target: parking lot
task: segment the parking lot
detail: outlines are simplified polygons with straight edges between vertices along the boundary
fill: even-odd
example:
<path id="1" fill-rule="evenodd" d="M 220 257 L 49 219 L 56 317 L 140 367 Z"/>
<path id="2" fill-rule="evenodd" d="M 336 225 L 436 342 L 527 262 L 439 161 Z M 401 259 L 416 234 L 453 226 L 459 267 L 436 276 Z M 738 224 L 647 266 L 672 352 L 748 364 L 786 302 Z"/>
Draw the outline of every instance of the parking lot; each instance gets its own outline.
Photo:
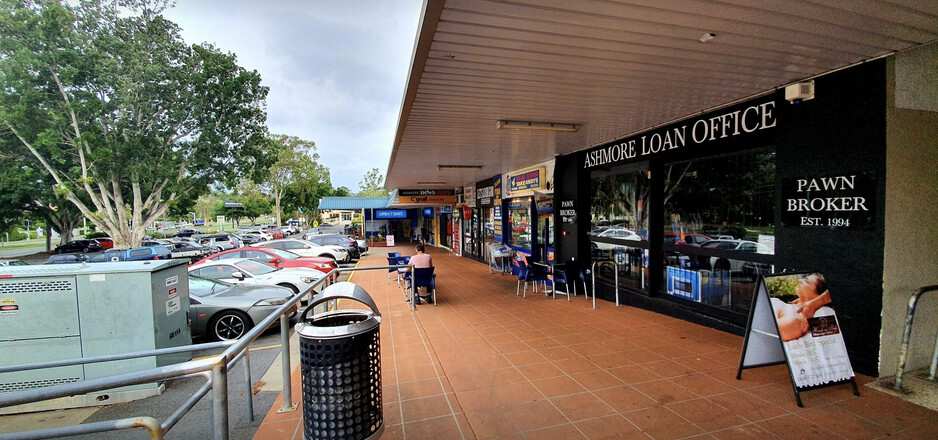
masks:
<path id="1" fill-rule="evenodd" d="M 229 390 L 230 431 L 232 439 L 248 439 L 253 437 L 265 415 L 271 408 L 282 389 L 280 325 L 276 323 L 250 344 L 249 352 L 254 413 L 253 422 L 247 414 L 245 370 L 242 360 L 228 372 Z M 0 433 L 5 433 L 82 423 L 146 416 L 152 417 L 163 422 L 206 382 L 202 376 L 164 382 L 165 389 L 160 395 L 126 403 L 109 405 L 100 407 L 49 411 L 40 413 L 0 416 Z M 211 430 L 210 398 L 205 397 L 172 429 L 166 438 L 186 439 L 202 437 Z M 146 439 L 150 436 L 145 429 L 133 429 L 68 437 L 79 439 Z M 42 264 L 51 252 L 42 252 L 16 257 L 32 264 Z M 223 352 L 223 347 L 193 352 L 193 359 L 215 356 Z M 293 328 L 299 317 L 298 312 L 290 318 L 289 335 L 293 335 Z M 293 368 L 297 365 L 298 347 L 292 347 L 291 351 Z M 193 344 L 207 343 L 212 341 L 195 337 Z M 355 263 L 348 263 L 341 266 L 350 267 Z"/>

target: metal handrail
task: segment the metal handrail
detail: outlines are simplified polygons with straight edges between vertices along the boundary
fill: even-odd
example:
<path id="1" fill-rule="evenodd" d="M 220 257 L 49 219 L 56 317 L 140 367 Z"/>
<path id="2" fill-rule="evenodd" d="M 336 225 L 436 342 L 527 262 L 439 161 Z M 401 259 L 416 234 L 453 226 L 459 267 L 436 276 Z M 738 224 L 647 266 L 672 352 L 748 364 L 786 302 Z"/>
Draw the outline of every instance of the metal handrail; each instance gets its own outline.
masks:
<path id="1" fill-rule="evenodd" d="M 897 370 L 896 378 L 894 386 L 894 390 L 901 390 L 902 379 L 907 358 L 908 349 L 910 342 L 914 315 L 918 300 L 926 293 L 938 291 L 938 285 L 921 287 L 910 298 L 907 311 L 906 322 L 901 342 Z M 936 337 L 935 347 L 933 353 L 928 380 L 934 381 L 938 367 L 938 337 Z"/>
<path id="2" fill-rule="evenodd" d="M 314 283 L 306 290 L 296 295 L 268 316 L 237 341 L 176 347 L 133 353 L 28 365 L 2 368 L 2 372 L 47 368 L 53 364 L 70 365 L 128 359 L 191 351 L 230 345 L 223 353 L 213 357 L 107 377 L 60 384 L 42 388 L 0 393 L 0 408 L 89 393 L 102 390 L 166 380 L 174 380 L 200 375 L 206 377 L 206 383 L 161 424 L 155 418 L 142 416 L 48 429 L 0 434 L 0 440 L 39 439 L 143 427 L 149 431 L 151 439 L 161 439 L 203 397 L 211 391 L 213 438 L 219 440 L 229 438 L 228 391 L 227 371 L 243 358 L 246 369 L 246 397 L 249 420 L 253 421 L 253 406 L 248 348 L 276 319 L 280 319 L 284 402 L 281 412 L 297 409 L 292 402 L 288 311 L 307 295 L 311 298 L 315 293 L 314 289 L 324 283 L 328 286 L 342 273 L 363 270 L 381 270 L 404 268 L 408 265 L 392 265 L 361 268 L 335 268 Z"/>
<path id="3" fill-rule="evenodd" d="M 592 269 L 593 302 L 593 310 L 597 309 L 596 304 L 596 265 L 599 263 L 612 263 L 615 267 L 615 299 L 616 307 L 620 307 L 619 301 L 619 297 L 618 264 L 614 260 L 610 259 L 601 259 L 594 261 L 591 267 Z"/>

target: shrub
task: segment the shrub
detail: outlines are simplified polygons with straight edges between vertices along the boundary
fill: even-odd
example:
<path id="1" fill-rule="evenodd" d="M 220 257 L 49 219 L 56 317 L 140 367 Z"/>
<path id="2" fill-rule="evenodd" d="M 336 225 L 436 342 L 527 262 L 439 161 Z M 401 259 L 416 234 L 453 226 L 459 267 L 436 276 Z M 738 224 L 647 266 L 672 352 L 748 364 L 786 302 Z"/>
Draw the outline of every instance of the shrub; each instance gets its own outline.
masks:
<path id="1" fill-rule="evenodd" d="M 85 239 L 92 239 L 96 238 L 109 237 L 109 235 L 105 232 L 92 232 L 84 235 Z"/>

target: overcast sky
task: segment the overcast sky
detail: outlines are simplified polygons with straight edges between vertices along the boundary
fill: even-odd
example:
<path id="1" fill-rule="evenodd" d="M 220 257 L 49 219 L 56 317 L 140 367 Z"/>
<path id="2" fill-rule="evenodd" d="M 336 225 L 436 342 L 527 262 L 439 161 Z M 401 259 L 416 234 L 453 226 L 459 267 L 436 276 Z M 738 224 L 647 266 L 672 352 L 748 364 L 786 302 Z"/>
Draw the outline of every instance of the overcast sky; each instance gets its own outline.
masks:
<path id="1" fill-rule="evenodd" d="M 271 133 L 291 135 L 315 142 L 323 164 L 330 168 L 333 186 L 348 186 L 354 193 L 365 172 L 375 167 L 386 174 L 413 48 L 422 0 L 278 0 L 272 1 L 242 0 L 180 0 L 165 15 L 181 27 L 183 36 L 188 43 L 211 42 L 223 51 L 236 54 L 241 67 L 260 72 L 263 84 L 271 88 L 267 100 L 268 126 Z"/>

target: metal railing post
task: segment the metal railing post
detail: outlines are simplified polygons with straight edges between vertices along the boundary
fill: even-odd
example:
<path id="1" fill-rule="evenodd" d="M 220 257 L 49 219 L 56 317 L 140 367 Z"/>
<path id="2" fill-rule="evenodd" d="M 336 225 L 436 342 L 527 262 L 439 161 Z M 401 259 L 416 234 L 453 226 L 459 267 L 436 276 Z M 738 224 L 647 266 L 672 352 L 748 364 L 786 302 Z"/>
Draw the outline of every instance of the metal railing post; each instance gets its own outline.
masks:
<path id="1" fill-rule="evenodd" d="M 608 262 L 613 264 L 615 268 L 615 299 L 616 307 L 620 307 L 619 299 L 619 295 L 618 264 L 613 260 L 604 260 L 596 260 L 592 266 L 592 272 L 593 302 L 593 309 L 597 309 L 596 304 L 596 265 L 599 263 L 604 263 Z"/>
<path id="2" fill-rule="evenodd" d="M 253 396 L 253 388 L 249 353 L 250 349 L 245 349 L 242 361 L 245 373 L 245 391 L 246 409 L 249 422 L 254 422 Z"/>
<path id="3" fill-rule="evenodd" d="M 910 297 L 907 310 L 906 321 L 901 342 L 894 389 L 901 390 L 902 381 L 910 342 L 914 315 L 918 301 L 923 294 L 933 291 L 938 291 L 938 285 L 933 285 L 920 288 Z M 934 381 L 936 372 L 936 366 L 938 366 L 938 337 L 936 337 L 936 341 L 931 363 L 929 380 Z"/>
<path id="4" fill-rule="evenodd" d="M 291 365 L 289 339 L 289 318 L 285 315 L 280 315 L 281 328 L 282 362 L 282 390 L 284 397 L 282 406 L 278 413 L 286 412 L 295 410 L 297 407 L 292 400 Z"/>
<path id="5" fill-rule="evenodd" d="M 211 403 L 213 427 L 213 438 L 216 440 L 227 440 L 229 437 L 229 420 L 227 396 L 228 392 L 227 373 L 227 362 L 223 356 L 218 361 L 218 362 L 212 369 L 212 398 Z"/>

